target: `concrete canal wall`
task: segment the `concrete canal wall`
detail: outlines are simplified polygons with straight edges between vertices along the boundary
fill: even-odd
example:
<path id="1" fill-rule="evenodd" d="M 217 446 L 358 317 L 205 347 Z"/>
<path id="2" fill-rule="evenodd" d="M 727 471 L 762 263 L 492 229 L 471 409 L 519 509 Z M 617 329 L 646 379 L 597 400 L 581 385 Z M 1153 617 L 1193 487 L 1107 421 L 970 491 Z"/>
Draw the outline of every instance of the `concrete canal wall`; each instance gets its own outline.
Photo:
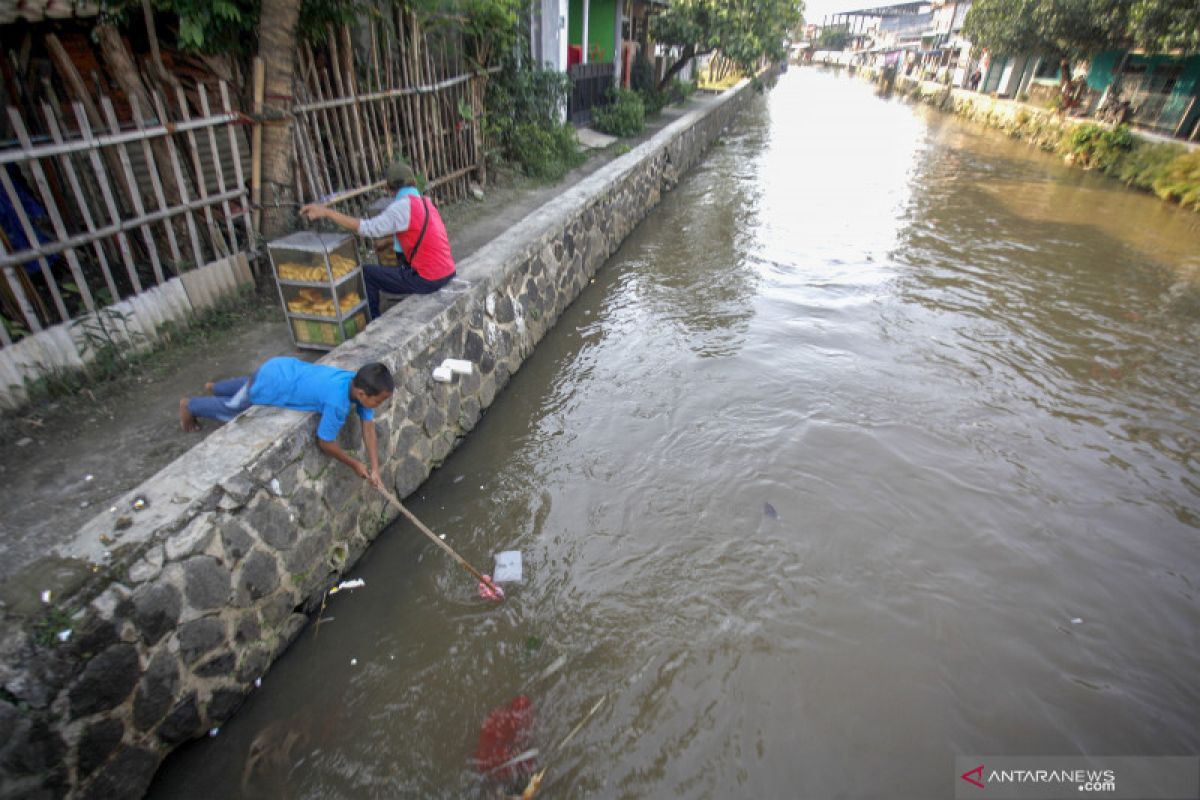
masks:
<path id="1" fill-rule="evenodd" d="M 0 634 L 0 777 L 3 797 L 140 797 L 163 757 L 176 746 L 223 723 L 300 631 L 325 592 L 359 557 L 396 514 L 351 471 L 320 454 L 314 443 L 315 416 L 256 407 L 211 436 L 121 500 L 118 512 L 97 516 L 59 553 L 58 581 L 50 596 L 32 600 L 29 608 L 5 607 Z M 756 92 L 744 85 L 703 102 L 648 141 L 576 185 L 459 265 L 459 278 L 438 294 L 407 299 L 363 334 L 327 356 L 323 362 L 351 369 L 370 361 L 384 361 L 397 377 L 397 393 L 376 417 L 385 479 L 402 498 L 416 489 L 456 446 L 598 268 Z M 430 371 L 448 356 L 471 361 L 475 370 L 448 383 L 433 382 Z M 361 449 L 360 430 L 352 415 L 340 438 L 346 449 Z M 129 511 L 136 496 L 148 501 L 143 511 Z"/>

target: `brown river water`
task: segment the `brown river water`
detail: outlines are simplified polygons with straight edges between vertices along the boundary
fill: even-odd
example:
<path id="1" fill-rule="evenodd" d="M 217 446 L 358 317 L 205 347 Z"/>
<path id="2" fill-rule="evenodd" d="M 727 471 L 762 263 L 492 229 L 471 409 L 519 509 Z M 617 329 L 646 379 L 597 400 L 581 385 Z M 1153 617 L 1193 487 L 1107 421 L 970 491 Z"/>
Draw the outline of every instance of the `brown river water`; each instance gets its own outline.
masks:
<path id="1" fill-rule="evenodd" d="M 180 749 L 160 770 L 150 797 L 494 798 L 502 781 L 481 779 L 471 766 L 484 718 L 523 693 L 534 707 L 531 737 L 547 798 L 925 798 L 954 796 L 956 755 L 1194 755 L 1200 752 L 1200 359 L 1200 217 L 1079 170 L 999 134 L 876 95 L 864 81 L 795 68 L 753 105 L 608 262 L 506 388 L 476 430 L 410 501 L 413 512 L 478 565 L 511 548 L 524 554 L 525 579 L 498 608 L 482 604 L 469 577 L 407 524 L 390 527 L 351 573 L 367 586 L 332 597 L 318 632 L 311 625 L 219 734 Z"/>

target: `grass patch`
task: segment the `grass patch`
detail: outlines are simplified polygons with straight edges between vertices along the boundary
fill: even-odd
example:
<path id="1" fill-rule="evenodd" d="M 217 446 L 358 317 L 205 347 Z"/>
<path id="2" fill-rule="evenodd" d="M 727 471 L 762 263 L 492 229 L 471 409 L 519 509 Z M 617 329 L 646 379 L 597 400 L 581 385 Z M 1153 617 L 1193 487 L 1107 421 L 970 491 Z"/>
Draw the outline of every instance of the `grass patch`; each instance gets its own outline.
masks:
<path id="1" fill-rule="evenodd" d="M 54 403 L 69 405 L 93 402 L 95 391 L 117 392 L 162 375 L 183 361 L 194 357 L 230 332 L 246 325 L 267 321 L 283 321 L 283 313 L 273 292 L 248 288 L 220 300 L 212 307 L 195 315 L 186 326 L 171 321 L 159 327 L 157 337 L 144 348 L 131 347 L 122 337 L 123 329 L 129 322 L 113 314 L 100 314 L 94 319 L 78 324 L 84 335 L 81 356 L 90 355 L 92 360 L 82 368 L 54 368 L 25 383 L 26 400 L 22 408 L 0 414 L 0 440 L 4 439 L 13 417 L 22 415 L 31 407 Z"/>

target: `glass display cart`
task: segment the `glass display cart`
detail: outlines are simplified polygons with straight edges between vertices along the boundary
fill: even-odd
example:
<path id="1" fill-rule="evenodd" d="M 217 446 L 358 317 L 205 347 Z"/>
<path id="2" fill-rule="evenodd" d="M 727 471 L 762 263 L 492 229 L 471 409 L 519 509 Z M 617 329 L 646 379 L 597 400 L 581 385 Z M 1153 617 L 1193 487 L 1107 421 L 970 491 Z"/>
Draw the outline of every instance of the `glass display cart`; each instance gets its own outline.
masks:
<path id="1" fill-rule="evenodd" d="M 294 344 L 301 348 L 329 350 L 349 339 L 365 328 L 367 321 L 365 288 L 353 236 L 349 234 L 300 231 L 270 242 L 267 247 L 281 301 L 288 319 Z"/>

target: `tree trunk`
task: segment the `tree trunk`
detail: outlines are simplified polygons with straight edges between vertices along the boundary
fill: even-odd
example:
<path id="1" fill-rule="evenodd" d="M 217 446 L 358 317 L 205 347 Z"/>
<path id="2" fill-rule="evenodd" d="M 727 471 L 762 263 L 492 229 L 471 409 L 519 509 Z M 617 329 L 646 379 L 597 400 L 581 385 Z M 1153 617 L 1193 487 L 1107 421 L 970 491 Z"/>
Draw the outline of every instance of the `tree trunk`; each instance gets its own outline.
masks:
<path id="1" fill-rule="evenodd" d="M 300 0 L 263 0 L 259 26 L 259 55 L 265 65 L 265 99 L 267 120 L 263 127 L 262 142 L 262 180 L 264 191 L 264 206 L 262 218 L 262 234 L 269 239 L 284 233 L 292 226 L 294 195 L 293 171 L 295 166 L 291 160 L 292 114 L 295 59 L 297 49 L 296 34 Z"/>
<path id="2" fill-rule="evenodd" d="M 661 92 L 669 86 L 672 79 L 697 55 L 694 45 L 688 44 L 684 49 L 679 59 L 670 66 L 659 83 L 658 88 Z"/>

